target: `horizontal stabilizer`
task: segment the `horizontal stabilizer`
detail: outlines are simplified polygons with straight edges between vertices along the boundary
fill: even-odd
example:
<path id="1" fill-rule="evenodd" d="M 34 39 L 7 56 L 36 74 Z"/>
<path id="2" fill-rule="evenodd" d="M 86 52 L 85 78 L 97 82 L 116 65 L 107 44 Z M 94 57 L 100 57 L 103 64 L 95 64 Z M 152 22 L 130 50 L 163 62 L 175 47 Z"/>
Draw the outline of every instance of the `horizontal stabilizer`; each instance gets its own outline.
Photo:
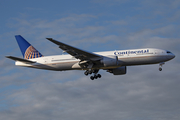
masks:
<path id="1" fill-rule="evenodd" d="M 13 60 L 18 61 L 25 63 L 36 63 L 36 62 L 25 59 L 20 58 L 11 56 L 5 56 L 8 58 Z"/>

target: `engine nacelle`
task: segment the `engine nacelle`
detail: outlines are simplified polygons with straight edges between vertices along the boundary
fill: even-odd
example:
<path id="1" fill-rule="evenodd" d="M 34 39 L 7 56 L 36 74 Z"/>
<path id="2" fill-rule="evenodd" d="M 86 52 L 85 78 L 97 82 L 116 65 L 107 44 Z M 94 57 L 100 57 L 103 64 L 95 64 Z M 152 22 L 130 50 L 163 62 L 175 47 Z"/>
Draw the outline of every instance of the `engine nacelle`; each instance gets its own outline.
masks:
<path id="1" fill-rule="evenodd" d="M 117 66 L 119 65 L 118 58 L 117 56 L 108 56 L 104 57 L 101 61 L 101 63 L 105 66 L 103 67 Z"/>
<path id="2" fill-rule="evenodd" d="M 122 66 L 120 67 L 108 70 L 108 72 L 113 73 L 115 75 L 122 75 L 126 74 L 127 70 L 126 71 L 126 66 Z"/>

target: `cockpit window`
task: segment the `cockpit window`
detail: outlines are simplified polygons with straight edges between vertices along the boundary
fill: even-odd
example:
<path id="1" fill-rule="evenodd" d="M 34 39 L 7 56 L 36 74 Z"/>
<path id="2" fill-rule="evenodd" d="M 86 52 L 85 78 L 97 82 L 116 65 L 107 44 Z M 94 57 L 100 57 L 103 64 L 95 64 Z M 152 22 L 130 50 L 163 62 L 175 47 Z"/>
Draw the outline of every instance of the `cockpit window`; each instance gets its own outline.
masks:
<path id="1" fill-rule="evenodd" d="M 167 51 L 167 53 L 172 53 L 169 51 Z"/>

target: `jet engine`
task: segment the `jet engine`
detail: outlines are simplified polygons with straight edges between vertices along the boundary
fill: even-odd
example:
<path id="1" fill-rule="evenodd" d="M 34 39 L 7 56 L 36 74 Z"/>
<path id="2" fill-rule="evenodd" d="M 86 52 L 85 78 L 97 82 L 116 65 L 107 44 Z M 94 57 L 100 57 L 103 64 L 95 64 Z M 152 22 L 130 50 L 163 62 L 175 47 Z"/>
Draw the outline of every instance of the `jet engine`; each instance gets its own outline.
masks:
<path id="1" fill-rule="evenodd" d="M 110 68 L 107 72 L 113 73 L 115 75 L 122 75 L 126 74 L 126 70 L 127 72 L 126 67 L 127 66 L 122 66 L 117 68 L 111 69 Z"/>
<path id="2" fill-rule="evenodd" d="M 104 57 L 101 61 L 101 62 L 104 66 L 105 67 L 118 66 L 119 65 L 118 58 L 117 56 L 108 56 Z"/>

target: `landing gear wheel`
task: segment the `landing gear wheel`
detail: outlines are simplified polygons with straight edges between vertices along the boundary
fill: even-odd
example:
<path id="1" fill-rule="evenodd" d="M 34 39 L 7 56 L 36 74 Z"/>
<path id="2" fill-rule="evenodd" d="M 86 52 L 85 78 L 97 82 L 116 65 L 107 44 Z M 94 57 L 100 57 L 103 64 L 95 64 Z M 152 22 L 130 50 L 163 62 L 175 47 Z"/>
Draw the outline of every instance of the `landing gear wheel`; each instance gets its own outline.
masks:
<path id="1" fill-rule="evenodd" d="M 92 72 L 93 71 L 89 70 L 88 74 L 92 74 Z"/>
<path id="2" fill-rule="evenodd" d="M 99 71 L 99 69 L 89 69 L 84 72 L 84 73 L 86 76 L 93 73 L 94 75 L 89 78 L 92 80 L 96 79 L 101 78 L 101 75 L 96 73 L 100 72 Z"/>
<path id="3" fill-rule="evenodd" d="M 159 64 L 159 71 L 162 71 L 162 66 L 166 63 L 163 62 Z"/>
<path id="4" fill-rule="evenodd" d="M 92 80 L 94 80 L 94 77 L 92 76 L 89 78 Z"/>
<path id="5" fill-rule="evenodd" d="M 93 77 L 96 79 L 99 77 L 96 75 Z"/>
<path id="6" fill-rule="evenodd" d="M 96 75 L 100 78 L 101 78 L 101 75 L 100 74 Z"/>
<path id="7" fill-rule="evenodd" d="M 86 71 L 83 73 L 87 76 L 89 74 L 88 71 Z"/>
<path id="8" fill-rule="evenodd" d="M 162 71 L 162 68 L 159 68 L 159 71 Z"/>

